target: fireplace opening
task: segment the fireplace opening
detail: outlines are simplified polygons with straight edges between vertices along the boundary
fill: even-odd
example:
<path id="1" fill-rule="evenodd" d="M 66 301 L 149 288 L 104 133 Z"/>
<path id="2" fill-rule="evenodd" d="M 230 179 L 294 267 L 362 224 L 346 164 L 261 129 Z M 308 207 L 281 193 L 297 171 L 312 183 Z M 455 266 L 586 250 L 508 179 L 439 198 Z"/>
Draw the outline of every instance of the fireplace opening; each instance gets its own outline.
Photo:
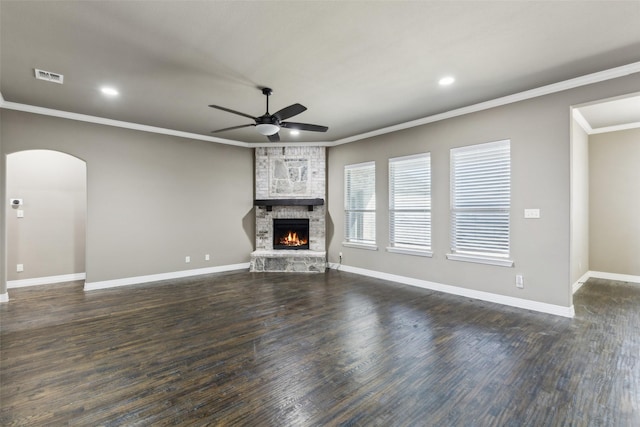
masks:
<path id="1" fill-rule="evenodd" d="M 273 249 L 309 249 L 309 218 L 304 219 L 273 219 Z"/>

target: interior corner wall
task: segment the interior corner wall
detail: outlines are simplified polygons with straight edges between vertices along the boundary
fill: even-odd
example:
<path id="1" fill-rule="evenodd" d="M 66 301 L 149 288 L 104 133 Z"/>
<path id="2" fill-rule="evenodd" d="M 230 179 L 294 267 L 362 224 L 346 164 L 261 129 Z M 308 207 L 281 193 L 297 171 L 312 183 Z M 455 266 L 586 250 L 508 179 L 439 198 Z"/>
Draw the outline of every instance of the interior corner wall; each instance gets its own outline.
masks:
<path id="1" fill-rule="evenodd" d="M 248 263 L 254 245 L 253 176 L 253 154 L 251 149 L 182 138 L 10 110 L 2 110 L 2 155 L 32 149 L 48 149 L 70 154 L 85 161 L 87 170 L 87 213 L 86 268 L 87 282 L 97 282 L 244 263 Z M 210 254 L 210 261 L 205 261 L 205 254 Z M 184 262 L 188 255 L 191 263 Z"/>
<path id="2" fill-rule="evenodd" d="M 342 252 L 342 263 L 347 266 L 544 303 L 569 307 L 573 305 L 570 278 L 570 106 L 629 93 L 640 90 L 640 73 L 526 100 L 421 126 L 328 148 L 328 261 L 336 264 Z M 511 257 L 516 264 L 512 268 L 448 260 L 445 255 L 449 252 L 449 152 L 451 148 L 505 139 L 511 140 L 512 175 L 511 202 Z M 432 164 L 432 258 L 386 252 L 385 248 L 389 245 L 388 184 L 388 158 L 430 151 Z M 376 230 L 378 251 L 343 246 L 344 226 L 344 165 L 375 160 L 376 168 Z M 541 212 L 541 219 L 523 219 L 524 208 L 538 208 Z M 515 288 L 515 274 L 524 275 L 524 289 Z"/>
<path id="3" fill-rule="evenodd" d="M 572 119 L 571 124 L 572 128 L 571 137 L 571 247 L 570 251 L 571 261 L 571 283 L 576 284 L 589 270 L 589 155 L 589 136 L 576 121 Z"/>
<path id="4" fill-rule="evenodd" d="M 7 278 L 6 273 L 6 232 L 5 207 L 7 202 L 6 195 L 6 182 L 5 177 L 6 159 L 6 155 L 4 154 L 2 132 L 2 124 L 4 116 L 4 111 L 0 108 L 0 295 L 7 293 L 7 286 L 6 282 Z"/>
<path id="5" fill-rule="evenodd" d="M 589 135 L 590 177 L 590 270 L 600 272 L 640 276 L 640 128 L 599 134 Z"/>

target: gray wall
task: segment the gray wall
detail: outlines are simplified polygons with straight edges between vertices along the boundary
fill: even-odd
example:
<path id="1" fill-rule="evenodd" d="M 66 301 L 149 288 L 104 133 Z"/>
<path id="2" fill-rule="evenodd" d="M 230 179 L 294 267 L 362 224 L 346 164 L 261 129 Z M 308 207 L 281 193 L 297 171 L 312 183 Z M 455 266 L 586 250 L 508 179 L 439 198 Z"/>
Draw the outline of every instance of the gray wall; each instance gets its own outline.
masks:
<path id="1" fill-rule="evenodd" d="M 332 148 L 328 149 L 328 261 L 337 262 L 340 251 L 347 265 L 564 306 L 571 306 L 570 239 L 570 106 L 640 91 L 640 73 L 620 78 Z M 4 110 L 1 114 L 1 155 L 28 149 L 52 149 L 74 155 L 87 162 L 88 185 L 87 280 L 97 281 L 243 262 L 248 262 L 254 239 L 253 188 L 253 150 Z M 449 195 L 448 154 L 451 147 L 492 141 L 511 138 L 513 167 L 512 192 L 512 268 L 448 261 Z M 388 243 L 387 184 L 387 158 L 425 151 L 432 152 L 433 180 L 433 259 L 384 252 Z M 368 160 L 377 161 L 378 216 L 377 221 L 379 252 L 343 247 L 343 165 Z M 541 208 L 540 220 L 524 220 L 523 208 Z M 518 290 L 514 285 L 514 274 L 524 274 L 526 289 Z M 210 264 L 200 260 L 206 251 L 214 256 Z M 194 263 L 184 264 L 184 255 L 191 255 Z M 228 225 L 221 225 L 220 220 L 230 220 Z M 6 290 L 4 282 L 0 294 Z"/>
<path id="2" fill-rule="evenodd" d="M 339 252 L 343 252 L 343 264 L 371 270 L 562 306 L 572 306 L 570 274 L 570 106 L 640 90 L 640 75 L 629 76 L 541 97 L 331 148 L 328 153 L 328 201 L 329 217 L 328 256 L 330 262 L 337 262 Z M 513 268 L 501 267 L 446 260 L 445 254 L 449 252 L 449 148 L 493 141 L 511 139 L 512 173 L 511 256 L 515 263 Z M 431 152 L 432 170 L 433 259 L 385 252 L 388 242 L 388 158 L 426 151 Z M 343 170 L 345 165 L 372 160 L 376 162 L 377 218 L 378 252 L 342 246 L 344 230 L 343 208 Z M 541 218 L 534 220 L 522 218 L 524 208 L 541 208 Z M 515 274 L 524 274 L 525 286 L 521 291 L 515 287 Z"/>
<path id="3" fill-rule="evenodd" d="M 590 173 L 590 270 L 601 272 L 623 274 L 640 276 L 640 128 L 622 131 L 591 135 L 589 139 Z"/>
<path id="4" fill-rule="evenodd" d="M 254 244 L 253 183 L 253 151 L 249 149 L 75 121 L 8 110 L 2 112 L 2 154 L 32 149 L 50 149 L 73 155 L 85 161 L 87 166 L 87 235 L 86 264 L 87 282 L 93 282 L 248 262 Z M 203 259 L 206 253 L 211 255 L 210 262 Z M 191 256 L 191 263 L 185 263 L 185 256 Z"/>
<path id="5" fill-rule="evenodd" d="M 77 158 L 59 152 L 47 150 L 28 150 L 7 155 L 6 175 L 7 179 L 7 198 L 19 198 L 23 200 L 23 206 L 12 206 L 7 204 L 7 246 L 8 280 L 28 279 L 85 272 L 86 182 L 86 163 Z M 19 263 L 24 265 L 24 272 L 17 272 L 16 266 Z M 25 213 L 23 219 L 17 216 L 18 211 Z"/>
<path id="6" fill-rule="evenodd" d="M 571 284 L 576 283 L 589 269 L 589 245 L 590 241 L 589 234 L 589 136 L 576 121 L 572 119 L 571 150 L 571 265 Z"/>

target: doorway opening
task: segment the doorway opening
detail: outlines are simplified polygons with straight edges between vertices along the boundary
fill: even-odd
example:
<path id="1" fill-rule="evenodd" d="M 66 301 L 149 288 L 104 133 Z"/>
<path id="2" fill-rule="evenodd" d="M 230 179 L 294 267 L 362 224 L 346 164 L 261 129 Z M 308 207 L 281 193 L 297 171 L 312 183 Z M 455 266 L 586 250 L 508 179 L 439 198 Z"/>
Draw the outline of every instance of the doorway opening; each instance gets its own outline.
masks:
<path id="1" fill-rule="evenodd" d="M 61 152 L 49 150 L 29 150 L 7 154 L 6 173 L 6 224 L 7 288 L 84 280 L 85 274 L 87 200 L 87 183 L 86 162 L 76 157 Z"/>
<path id="2" fill-rule="evenodd" d="M 640 201 L 637 197 L 640 180 L 640 170 L 636 167 L 640 161 L 640 92 L 578 105 L 572 107 L 571 140 L 571 203 L 570 258 L 571 294 L 575 293 L 589 277 L 604 278 L 634 282 L 640 282 L 640 260 L 635 255 L 640 244 L 640 228 L 637 221 L 637 212 L 640 208 Z"/>

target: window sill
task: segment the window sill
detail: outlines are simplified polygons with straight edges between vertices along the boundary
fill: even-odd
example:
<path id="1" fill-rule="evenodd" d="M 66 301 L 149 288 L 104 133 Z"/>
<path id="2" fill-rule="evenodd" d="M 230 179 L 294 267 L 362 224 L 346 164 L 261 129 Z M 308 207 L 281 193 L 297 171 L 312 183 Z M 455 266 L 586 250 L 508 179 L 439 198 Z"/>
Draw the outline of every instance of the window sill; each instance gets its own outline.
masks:
<path id="1" fill-rule="evenodd" d="M 378 248 L 375 244 L 371 244 L 359 243 L 344 241 L 346 242 L 342 242 L 342 246 L 347 247 L 370 250 L 372 251 L 376 251 L 379 249 Z"/>
<path id="2" fill-rule="evenodd" d="M 514 261 L 506 258 L 499 258 L 485 257 L 477 255 L 457 254 L 447 254 L 446 257 L 450 260 L 468 262 L 484 264 L 506 267 L 513 267 Z"/>
<path id="3" fill-rule="evenodd" d="M 387 247 L 386 250 L 391 253 L 394 253 L 410 255 L 426 257 L 430 257 L 429 258 L 433 257 L 433 252 L 428 250 L 421 250 L 404 248 L 396 247 Z"/>

